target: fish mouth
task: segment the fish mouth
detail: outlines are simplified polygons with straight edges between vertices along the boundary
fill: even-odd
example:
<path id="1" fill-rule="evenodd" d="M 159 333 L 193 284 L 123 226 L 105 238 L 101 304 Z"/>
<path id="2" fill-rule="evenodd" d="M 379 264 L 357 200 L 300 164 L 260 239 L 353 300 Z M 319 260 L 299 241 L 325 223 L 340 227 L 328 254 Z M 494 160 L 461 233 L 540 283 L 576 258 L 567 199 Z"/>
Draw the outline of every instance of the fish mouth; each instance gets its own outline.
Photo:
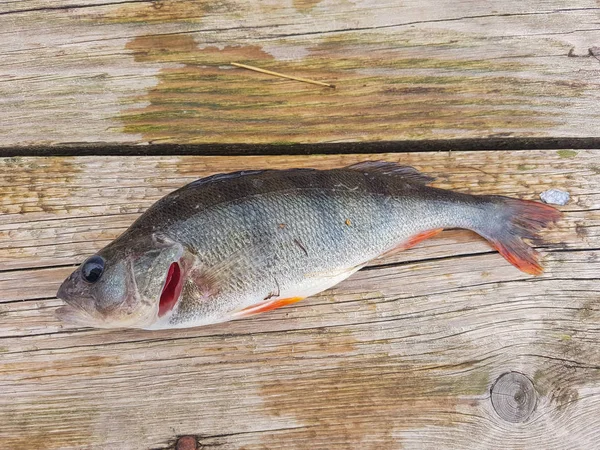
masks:
<path id="1" fill-rule="evenodd" d="M 90 312 L 83 308 L 81 303 L 77 297 L 73 296 L 68 286 L 69 282 L 69 278 L 62 283 L 57 292 L 56 297 L 67 304 L 58 308 L 55 310 L 55 316 L 62 322 L 69 325 L 88 327 L 96 327 L 101 325 L 97 319 L 90 314 Z"/>
<path id="2" fill-rule="evenodd" d="M 69 303 L 69 296 L 67 292 L 66 285 L 66 281 L 60 285 L 60 286 L 57 292 L 56 297 L 61 300 L 62 300 L 66 303 Z"/>
<path id="3" fill-rule="evenodd" d="M 68 304 L 60 307 L 55 311 L 55 316 L 62 322 L 66 324 L 78 326 L 84 326 L 88 327 L 93 326 L 98 326 L 98 324 L 86 313 L 82 310 Z"/>

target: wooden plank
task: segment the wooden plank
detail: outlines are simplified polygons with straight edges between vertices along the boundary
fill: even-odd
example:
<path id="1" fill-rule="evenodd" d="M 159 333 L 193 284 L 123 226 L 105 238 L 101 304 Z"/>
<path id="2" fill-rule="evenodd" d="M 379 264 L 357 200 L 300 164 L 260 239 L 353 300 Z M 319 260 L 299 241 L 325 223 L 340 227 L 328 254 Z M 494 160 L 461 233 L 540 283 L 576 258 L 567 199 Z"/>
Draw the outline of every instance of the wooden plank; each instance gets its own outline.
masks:
<path id="1" fill-rule="evenodd" d="M 598 37 L 599 4 L 593 0 L 576 0 L 567 6 L 559 0 L 525 2 L 513 0 L 501 2 L 412 0 L 401 2 L 326 0 L 296 0 L 292 2 L 237 0 L 217 3 L 206 0 L 113 1 L 83 0 L 79 2 L 31 0 L 0 2 L 0 147 L 74 143 L 271 143 L 540 136 L 598 137 L 600 51 Z M 335 84 L 337 89 L 324 88 L 234 68 L 228 63 L 237 62 Z"/>
<path id="2" fill-rule="evenodd" d="M 147 157 L 7 158 L 0 160 L 0 173 L 8 174 L 0 183 L 0 448 L 70 449 L 120 448 L 137 449 L 172 447 L 179 435 L 197 435 L 202 448 L 245 449 L 547 448 L 595 448 L 599 437 L 600 379 L 600 306 L 597 292 L 600 255 L 600 172 L 597 165 L 600 150 L 599 151 L 473 152 L 292 157 Z M 450 231 L 401 254 L 379 260 L 330 291 L 292 306 L 244 320 L 195 329 L 148 332 L 131 330 L 108 331 L 63 327 L 53 316 L 56 289 L 73 265 L 120 233 L 139 213 L 164 194 L 200 176 L 216 172 L 261 167 L 334 167 L 368 159 L 401 161 L 438 176 L 436 185 L 474 193 L 503 193 L 533 199 L 551 186 L 569 191 L 573 196 L 557 229 L 549 231 L 544 249 L 547 272 L 536 279 L 518 272 L 470 232 Z"/>

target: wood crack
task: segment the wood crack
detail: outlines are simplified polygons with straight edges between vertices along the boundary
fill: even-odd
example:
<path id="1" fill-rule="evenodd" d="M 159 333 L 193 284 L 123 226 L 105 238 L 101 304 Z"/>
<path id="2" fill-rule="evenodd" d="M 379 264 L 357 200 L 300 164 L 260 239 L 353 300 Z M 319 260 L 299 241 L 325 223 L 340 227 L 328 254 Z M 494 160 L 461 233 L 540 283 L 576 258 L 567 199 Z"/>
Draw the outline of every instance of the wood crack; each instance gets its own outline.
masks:
<path id="1" fill-rule="evenodd" d="M 77 4 L 54 6 L 47 6 L 41 7 L 0 12 L 0 16 L 23 14 L 27 13 L 36 12 L 63 11 L 108 6 L 141 3 L 153 3 L 153 0 L 124 0 L 122 1 L 109 2 L 92 4 Z"/>
<path id="2" fill-rule="evenodd" d="M 515 151 L 542 150 L 559 150 L 567 148 L 575 150 L 594 149 L 600 148 L 600 136 L 594 137 L 540 137 L 522 138 L 518 137 L 415 140 L 348 142 L 344 143 L 284 144 L 155 144 L 143 147 L 143 155 L 148 156 L 193 156 L 197 155 L 208 156 L 242 156 L 247 155 L 258 156 L 279 155 L 338 154 L 411 153 L 435 153 L 457 151 L 486 151 L 509 150 Z M 53 156 L 59 157 L 76 156 L 140 156 L 140 146 L 123 143 L 117 144 L 54 146 L 0 147 L 0 157 Z"/>
<path id="3" fill-rule="evenodd" d="M 595 11 L 600 10 L 600 8 L 568 8 L 564 9 L 559 9 L 548 11 L 543 11 L 516 13 L 485 14 L 450 18 L 445 18 L 417 21 L 413 21 L 401 23 L 362 27 L 355 27 L 299 33 L 280 34 L 262 37 L 256 39 L 269 39 L 295 37 L 317 35 L 376 30 L 394 28 L 398 28 L 417 25 L 448 22 L 465 21 L 479 19 L 501 17 L 514 17 L 558 14 L 562 14 L 566 12 L 589 11 Z"/>

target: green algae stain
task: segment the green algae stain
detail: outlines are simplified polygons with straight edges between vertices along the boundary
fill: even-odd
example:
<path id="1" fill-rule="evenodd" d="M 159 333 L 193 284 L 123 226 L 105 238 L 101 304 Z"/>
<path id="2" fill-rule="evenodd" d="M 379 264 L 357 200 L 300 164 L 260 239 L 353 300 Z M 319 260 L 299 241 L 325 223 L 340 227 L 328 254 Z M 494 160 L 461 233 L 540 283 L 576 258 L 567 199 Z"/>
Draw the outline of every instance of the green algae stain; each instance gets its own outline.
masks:
<path id="1" fill-rule="evenodd" d="M 528 136 L 545 135 L 560 119 L 560 113 L 554 110 L 569 103 L 561 83 L 546 82 L 542 89 L 536 79 L 523 79 L 517 75 L 528 68 L 519 63 L 500 61 L 415 57 L 413 53 L 389 48 L 391 37 L 375 34 L 340 33 L 308 45 L 304 58 L 295 60 L 279 60 L 259 45 L 234 44 L 202 47 L 188 34 L 139 36 L 128 42 L 127 47 L 137 62 L 165 64 L 157 75 L 158 83 L 145 94 L 123 102 L 124 108 L 120 115 L 124 132 L 140 134 L 144 141 L 187 143 L 287 143 L 337 141 L 419 139 L 496 136 L 504 134 Z M 335 84 L 337 89 L 329 89 L 229 66 L 232 61 L 282 73 Z M 353 50 L 356 46 L 373 49 L 367 52 Z M 528 170 L 528 166 L 521 165 L 518 170 Z M 130 107 L 134 102 L 145 106 Z M 271 46 L 280 41 L 269 41 Z"/>
<path id="2" fill-rule="evenodd" d="M 573 158 L 577 156 L 578 152 L 573 150 L 558 150 L 557 153 L 559 157 L 565 159 L 569 159 Z"/>

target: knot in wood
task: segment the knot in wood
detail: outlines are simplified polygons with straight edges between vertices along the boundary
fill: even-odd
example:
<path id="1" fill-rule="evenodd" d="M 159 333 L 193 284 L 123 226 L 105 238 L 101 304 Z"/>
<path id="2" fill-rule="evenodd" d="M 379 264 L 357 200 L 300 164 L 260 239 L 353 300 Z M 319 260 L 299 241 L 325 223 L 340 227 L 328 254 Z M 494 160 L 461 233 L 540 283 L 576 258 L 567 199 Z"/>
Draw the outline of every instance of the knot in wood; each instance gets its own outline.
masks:
<path id="1" fill-rule="evenodd" d="M 534 410 L 537 402 L 537 395 L 532 382 L 528 377 L 518 372 L 511 372 L 505 373 L 498 378 L 492 387 L 491 392 L 491 402 L 494 409 L 499 416 L 505 421 L 515 423 L 523 422 L 528 419 L 531 414 Z"/>

